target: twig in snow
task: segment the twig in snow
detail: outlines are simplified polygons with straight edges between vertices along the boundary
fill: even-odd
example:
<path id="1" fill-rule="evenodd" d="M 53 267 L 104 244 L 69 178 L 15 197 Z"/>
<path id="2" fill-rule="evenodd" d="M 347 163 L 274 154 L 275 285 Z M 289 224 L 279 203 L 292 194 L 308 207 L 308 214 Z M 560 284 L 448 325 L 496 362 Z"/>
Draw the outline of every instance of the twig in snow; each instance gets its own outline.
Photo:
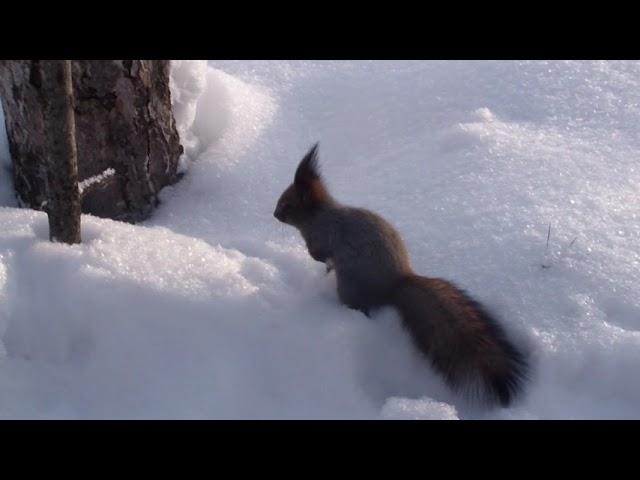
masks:
<path id="1" fill-rule="evenodd" d="M 551 223 L 549 223 L 548 232 L 546 243 L 545 254 L 545 258 L 548 258 L 548 253 L 550 236 L 551 228 Z M 541 265 L 542 268 L 550 268 L 550 263 L 546 264 L 546 266 L 544 262 Z"/>
<path id="2" fill-rule="evenodd" d="M 106 186 L 109 182 L 115 178 L 115 170 L 112 168 L 108 168 L 102 173 L 88 178 L 78 183 L 78 189 L 81 197 L 87 193 L 93 190 L 98 187 L 102 187 Z"/>

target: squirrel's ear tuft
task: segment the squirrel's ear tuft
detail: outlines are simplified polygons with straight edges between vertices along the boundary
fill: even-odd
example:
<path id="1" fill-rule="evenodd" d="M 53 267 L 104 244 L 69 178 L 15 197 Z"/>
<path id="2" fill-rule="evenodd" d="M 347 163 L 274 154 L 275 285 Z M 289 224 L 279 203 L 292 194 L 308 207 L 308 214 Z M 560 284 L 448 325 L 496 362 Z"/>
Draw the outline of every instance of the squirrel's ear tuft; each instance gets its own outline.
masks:
<path id="1" fill-rule="evenodd" d="M 315 180 L 319 180 L 320 176 L 318 158 L 318 153 L 319 143 L 315 143 L 301 161 L 295 173 L 294 182 L 298 187 L 307 187 Z"/>

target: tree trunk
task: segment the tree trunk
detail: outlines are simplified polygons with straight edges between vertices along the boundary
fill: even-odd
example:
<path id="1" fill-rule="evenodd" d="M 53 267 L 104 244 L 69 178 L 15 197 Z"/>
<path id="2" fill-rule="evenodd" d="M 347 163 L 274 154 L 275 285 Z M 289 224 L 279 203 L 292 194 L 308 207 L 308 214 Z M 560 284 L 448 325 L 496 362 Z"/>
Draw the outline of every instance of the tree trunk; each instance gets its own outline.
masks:
<path id="1" fill-rule="evenodd" d="M 14 166 L 14 170 L 20 172 L 22 184 L 38 191 L 32 200 L 38 208 L 48 213 L 50 239 L 71 244 L 80 242 L 80 198 L 78 186 L 77 154 L 76 149 L 71 62 L 62 60 L 48 61 L 10 62 L 3 66 L 3 78 L 9 74 L 20 81 L 27 82 L 30 86 L 24 96 L 14 89 L 14 102 L 5 102 L 5 116 L 13 128 L 8 132 L 12 154 L 19 152 L 26 168 L 20 168 L 20 164 Z M 13 125 L 8 119 L 15 119 L 16 115 L 21 121 Z M 23 176 L 25 170 L 31 172 L 30 179 Z"/>
<path id="2" fill-rule="evenodd" d="M 169 61 L 158 60 L 102 61 L 72 61 L 74 96 L 78 175 L 83 184 L 111 168 L 115 172 L 108 180 L 84 193 L 81 200 L 82 212 L 104 217 L 133 222 L 147 218 L 158 203 L 157 195 L 161 188 L 177 181 L 177 166 L 182 150 L 171 109 L 169 85 Z M 15 188 L 22 205 L 41 210 L 47 197 L 47 183 L 42 171 L 47 132 L 42 122 L 42 100 L 37 94 L 36 61 L 1 61 L 0 66 L 0 94 L 2 98 L 11 154 L 13 160 Z"/>
<path id="3" fill-rule="evenodd" d="M 41 82 L 40 99 L 43 109 L 43 126 L 47 136 L 48 148 L 45 152 L 47 181 L 49 198 L 45 210 L 48 214 L 50 239 L 70 244 L 81 243 L 80 219 L 81 215 L 80 198 L 78 187 L 78 176 L 73 97 L 71 61 L 67 60 L 57 61 L 42 61 L 40 67 Z"/>

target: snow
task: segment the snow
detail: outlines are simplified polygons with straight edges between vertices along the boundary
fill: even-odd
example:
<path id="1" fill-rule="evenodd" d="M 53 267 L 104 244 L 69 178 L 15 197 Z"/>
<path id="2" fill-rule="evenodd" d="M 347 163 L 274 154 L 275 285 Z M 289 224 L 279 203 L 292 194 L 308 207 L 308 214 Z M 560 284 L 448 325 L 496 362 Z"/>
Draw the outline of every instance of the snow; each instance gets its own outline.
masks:
<path id="1" fill-rule="evenodd" d="M 78 182 L 78 190 L 81 195 L 85 190 L 93 185 L 98 184 L 115 175 L 115 170 L 112 168 L 108 168 L 100 174 L 90 177 Z"/>
<path id="2" fill-rule="evenodd" d="M 0 418 L 369 418 L 392 419 L 520 418 L 640 418 L 640 385 L 635 379 L 640 360 L 640 234 L 638 203 L 640 184 L 640 62 L 596 61 L 543 62 L 507 61 L 174 61 L 171 82 L 176 120 L 185 148 L 183 181 L 161 192 L 162 204 L 150 221 L 134 226 L 83 215 L 83 244 L 72 246 L 49 243 L 44 213 L 10 208 L 10 183 L 0 183 L 0 244 Z M 395 312 L 387 307 L 369 319 L 338 304 L 334 277 L 309 257 L 296 231 L 272 218 L 276 200 L 292 179 L 297 162 L 314 141 L 320 141 L 320 164 L 332 193 L 341 201 L 379 211 L 401 231 L 418 273 L 450 279 L 492 308 L 533 360 L 534 376 L 522 399 L 511 408 L 486 410 L 470 405 L 449 391 L 414 349 Z"/>

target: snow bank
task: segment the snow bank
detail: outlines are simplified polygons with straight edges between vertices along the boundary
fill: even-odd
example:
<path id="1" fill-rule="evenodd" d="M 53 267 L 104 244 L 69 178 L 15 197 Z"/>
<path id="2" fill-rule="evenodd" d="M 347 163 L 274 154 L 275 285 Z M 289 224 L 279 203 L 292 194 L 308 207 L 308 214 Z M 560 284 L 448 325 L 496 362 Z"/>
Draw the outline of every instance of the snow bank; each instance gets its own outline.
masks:
<path id="1" fill-rule="evenodd" d="M 172 60 L 170 71 L 170 85 L 172 105 L 172 109 L 180 139 L 185 151 L 179 166 L 179 171 L 185 171 L 196 155 L 199 147 L 198 140 L 191 131 L 192 126 L 195 118 L 198 101 L 206 86 L 206 76 L 207 66 L 206 61 L 182 60 Z"/>
<path id="2" fill-rule="evenodd" d="M 324 288 L 292 282 L 268 262 L 157 227 L 134 226 L 83 215 L 83 244 L 72 247 L 48 242 L 46 216 L 40 212 L 0 208 L 0 222 L 7 227 L 0 235 L 1 280 L 3 299 L 10 298 L 9 311 L 2 309 L 2 343 L 6 354 L 0 362 L 0 418 L 363 418 L 375 416 L 375 394 L 381 403 L 389 391 L 425 385 L 420 363 L 404 342 L 384 342 L 383 333 L 398 329 L 393 320 L 379 332 L 371 330 L 368 320 L 337 305 L 329 278 Z M 399 379 L 387 365 L 391 361 L 408 367 Z"/>
<path id="3" fill-rule="evenodd" d="M 174 112 L 178 128 L 186 153 L 187 159 L 192 160 L 197 157 L 215 158 L 217 163 L 230 163 L 239 158 L 254 141 L 268 124 L 275 110 L 275 104 L 264 89 L 244 82 L 220 70 L 207 67 L 206 61 L 172 61 L 170 82 Z"/>

